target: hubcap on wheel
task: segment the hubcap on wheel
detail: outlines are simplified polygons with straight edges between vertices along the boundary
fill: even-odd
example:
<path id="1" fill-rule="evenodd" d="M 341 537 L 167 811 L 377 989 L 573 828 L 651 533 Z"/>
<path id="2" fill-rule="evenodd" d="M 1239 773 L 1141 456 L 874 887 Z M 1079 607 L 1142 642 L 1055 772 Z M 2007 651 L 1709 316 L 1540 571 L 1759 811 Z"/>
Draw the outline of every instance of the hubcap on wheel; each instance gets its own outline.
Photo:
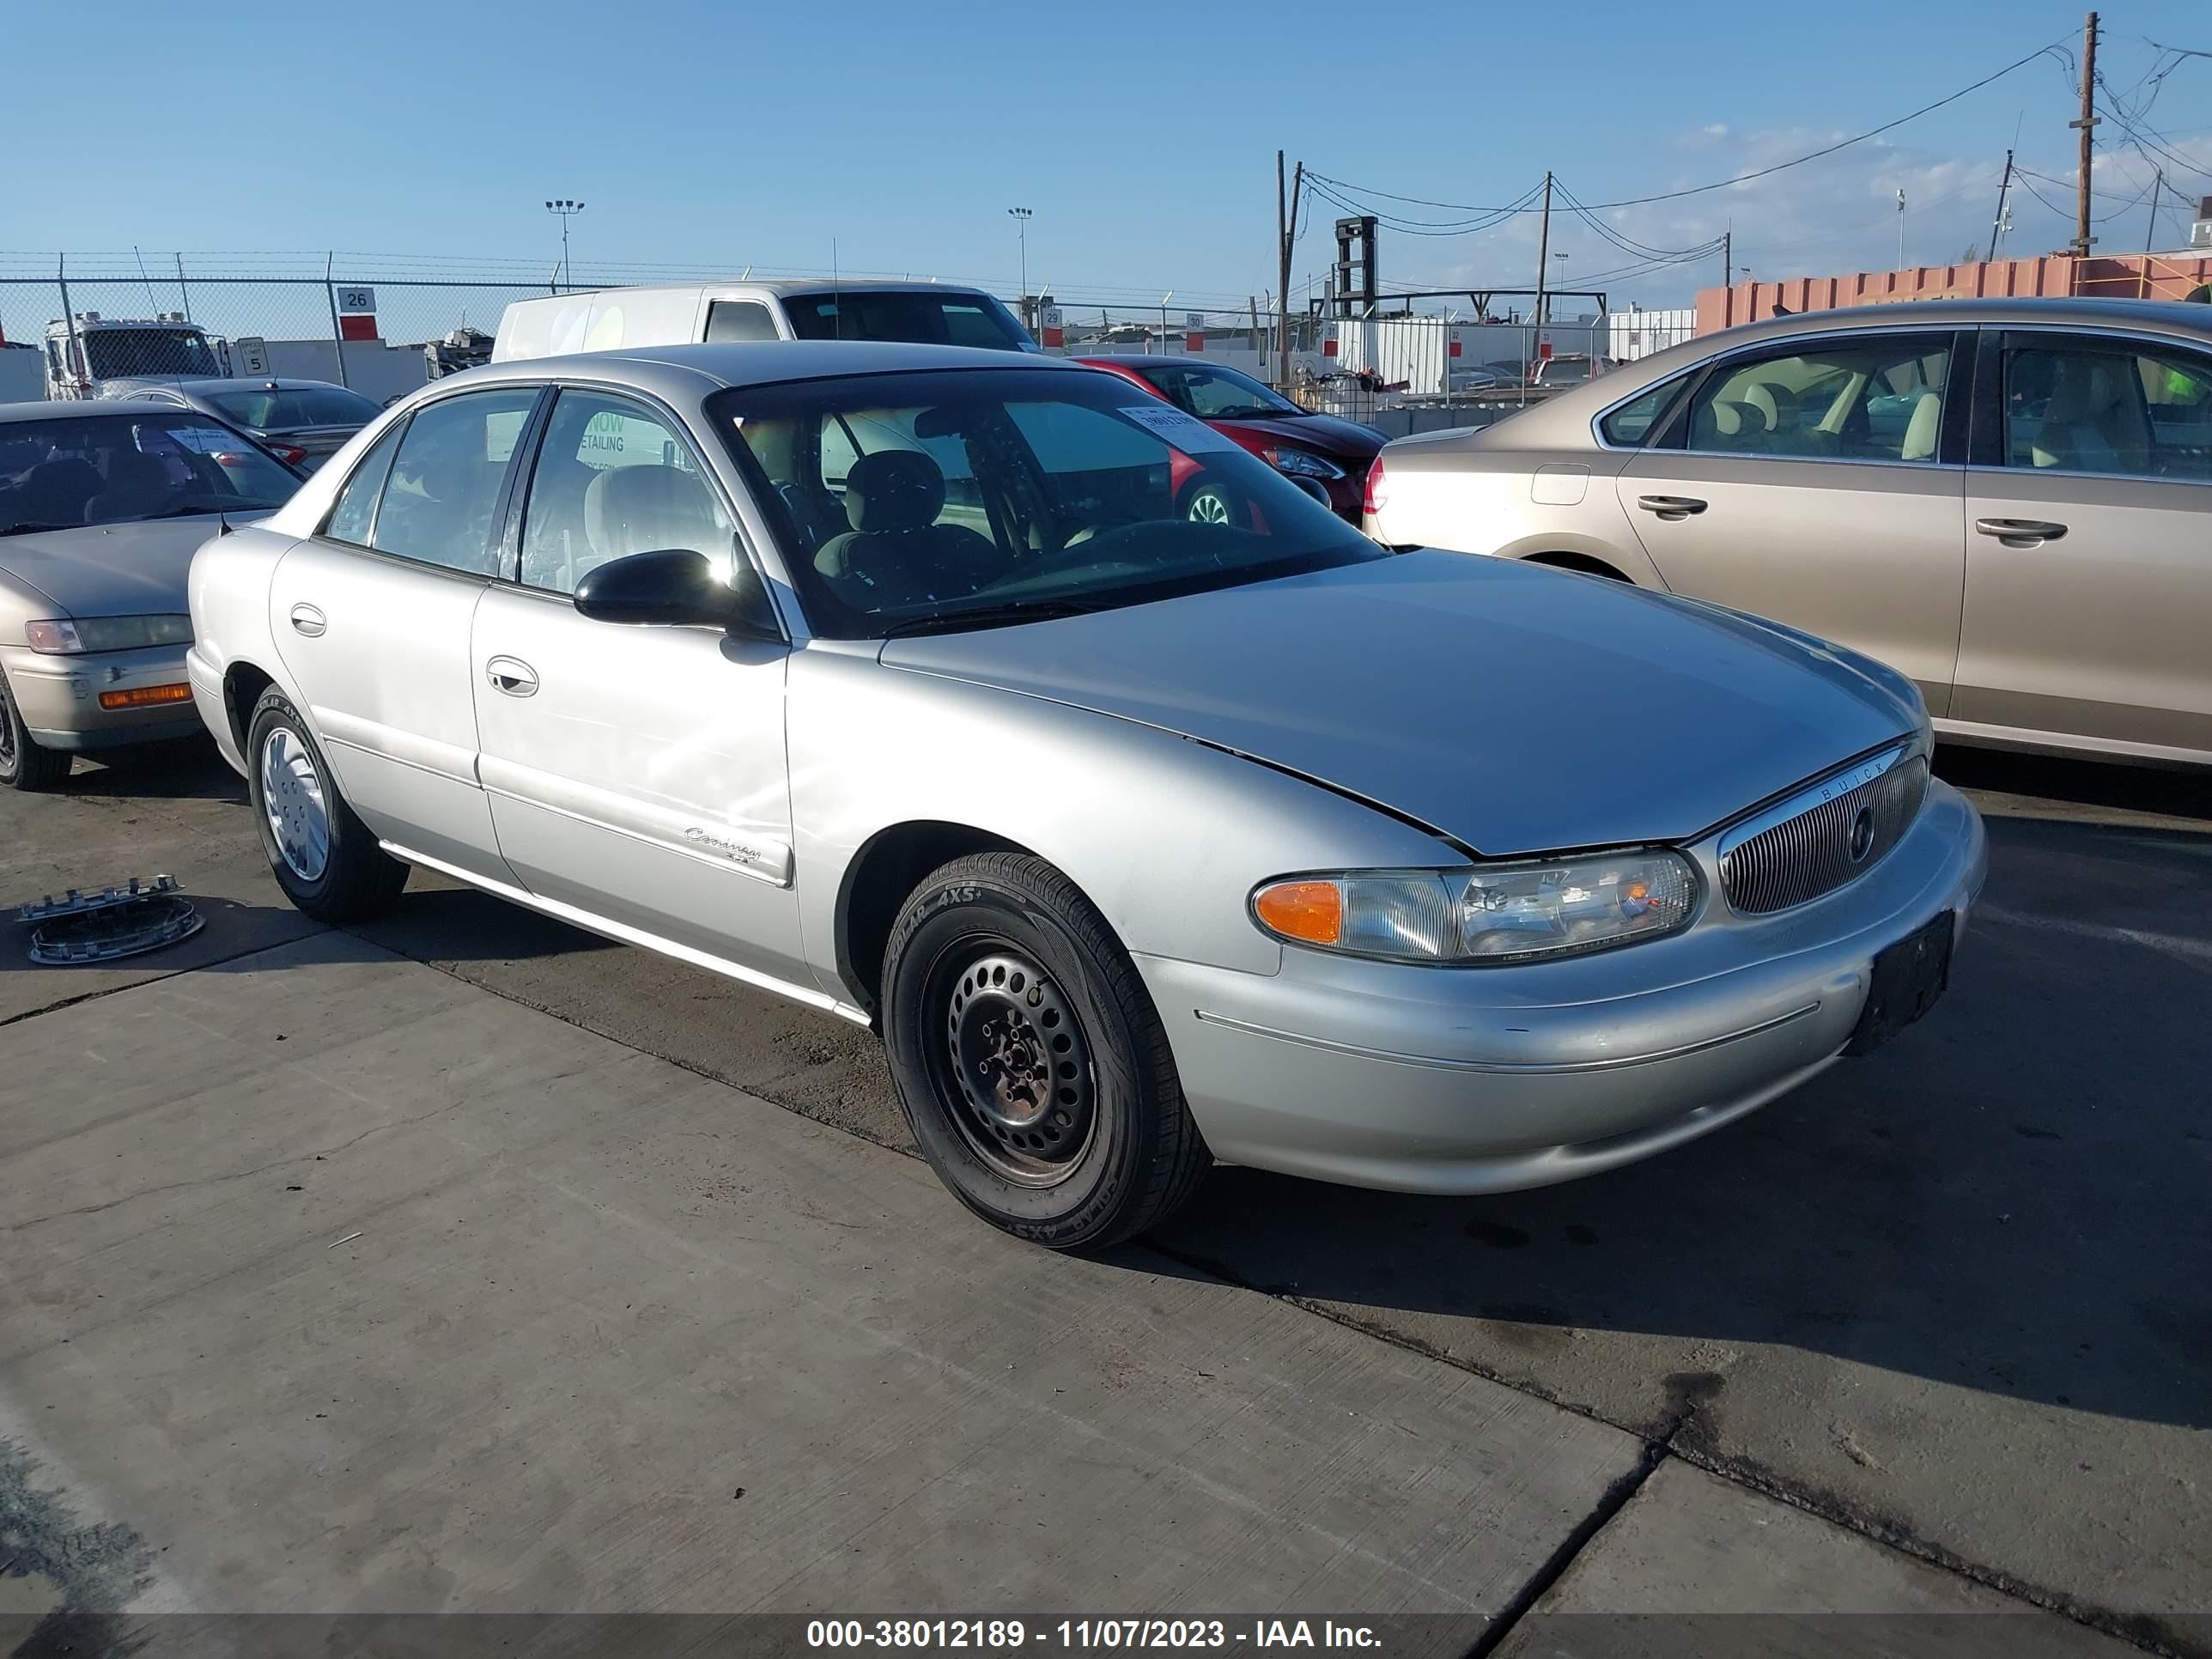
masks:
<path id="1" fill-rule="evenodd" d="M 1096 1120 L 1096 1089 L 1085 1036 L 1071 1005 L 1051 979 L 1022 951 L 998 949 L 942 977 L 938 1000 L 945 1021 L 939 1042 L 957 1125 L 974 1151 L 1000 1175 L 1029 1186 L 1050 1186 L 1066 1177 L 1089 1146 Z"/>
<path id="2" fill-rule="evenodd" d="M 330 818 L 323 786 L 311 752 L 296 732 L 279 726 L 270 730 L 263 743 L 260 771 L 264 812 L 274 842 L 286 866 L 301 880 L 318 880 L 326 866 L 330 845 Z"/>
<path id="3" fill-rule="evenodd" d="M 1231 514 L 1227 502 L 1218 492 L 1209 489 L 1201 491 L 1191 499 L 1188 517 L 1192 521 L 1227 526 L 1231 521 Z"/>

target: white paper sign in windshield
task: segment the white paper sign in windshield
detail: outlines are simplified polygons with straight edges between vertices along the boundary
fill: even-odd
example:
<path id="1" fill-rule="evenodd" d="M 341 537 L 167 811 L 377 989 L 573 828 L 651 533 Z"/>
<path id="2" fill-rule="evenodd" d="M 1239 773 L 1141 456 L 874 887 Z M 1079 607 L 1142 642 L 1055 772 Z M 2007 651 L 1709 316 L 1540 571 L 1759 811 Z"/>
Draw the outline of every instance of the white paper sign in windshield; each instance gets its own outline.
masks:
<path id="1" fill-rule="evenodd" d="M 1146 406 L 1121 408 L 1117 412 L 1186 454 L 1235 450 L 1237 447 L 1232 441 L 1194 417 L 1162 403 Z"/>

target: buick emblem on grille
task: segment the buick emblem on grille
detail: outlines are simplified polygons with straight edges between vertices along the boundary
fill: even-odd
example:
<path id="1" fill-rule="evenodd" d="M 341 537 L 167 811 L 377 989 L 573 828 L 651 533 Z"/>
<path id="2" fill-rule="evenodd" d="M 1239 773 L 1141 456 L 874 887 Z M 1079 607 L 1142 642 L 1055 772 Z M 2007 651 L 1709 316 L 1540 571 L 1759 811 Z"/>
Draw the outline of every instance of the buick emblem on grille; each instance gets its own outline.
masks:
<path id="1" fill-rule="evenodd" d="M 1873 848 L 1875 838 L 1875 823 L 1872 806 L 1862 805 L 1851 819 L 1847 834 L 1847 850 L 1850 860 L 1855 865 L 1863 862 Z"/>

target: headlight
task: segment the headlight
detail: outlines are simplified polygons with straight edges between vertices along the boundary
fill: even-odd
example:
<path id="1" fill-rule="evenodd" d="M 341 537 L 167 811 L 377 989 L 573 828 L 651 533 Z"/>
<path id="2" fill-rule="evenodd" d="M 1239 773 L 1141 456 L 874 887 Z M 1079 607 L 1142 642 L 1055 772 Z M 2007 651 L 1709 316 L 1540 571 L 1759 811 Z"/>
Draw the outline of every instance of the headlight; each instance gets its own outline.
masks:
<path id="1" fill-rule="evenodd" d="M 1671 852 L 1639 848 L 1619 853 L 1482 866 L 1463 870 L 1349 872 L 1296 877 L 1265 884 L 1252 895 L 1251 913 L 1262 929 L 1279 939 L 1351 955 L 1425 963 L 1504 964 L 1577 954 L 1672 933 L 1688 925 L 1697 904 L 1698 880 L 1689 861 Z"/>
<path id="2" fill-rule="evenodd" d="M 1265 459 L 1279 471 L 1292 477 L 1305 477 L 1325 481 L 1339 479 L 1346 476 L 1343 470 L 1324 458 L 1307 452 L 1286 448 L 1265 451 Z"/>
<path id="3" fill-rule="evenodd" d="M 190 644 L 193 637 L 189 615 L 158 615 L 153 616 L 36 620 L 25 623 L 25 635 L 33 650 L 47 654 L 73 654 L 118 651 L 174 644 Z"/>

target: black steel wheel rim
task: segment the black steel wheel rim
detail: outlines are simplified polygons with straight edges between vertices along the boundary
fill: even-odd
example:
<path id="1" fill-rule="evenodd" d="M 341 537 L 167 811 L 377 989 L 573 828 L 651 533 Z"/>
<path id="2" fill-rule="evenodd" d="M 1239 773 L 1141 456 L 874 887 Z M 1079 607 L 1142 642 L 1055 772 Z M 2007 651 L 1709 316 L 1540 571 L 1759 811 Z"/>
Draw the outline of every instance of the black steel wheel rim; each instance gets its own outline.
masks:
<path id="1" fill-rule="evenodd" d="M 969 940 L 939 957 L 926 988 L 924 1042 L 936 1093 L 971 1152 L 997 1176 L 1022 1186 L 1048 1188 L 1071 1177 L 1092 1143 L 1097 1123 L 1097 1089 L 1087 1036 L 1067 995 L 1026 951 L 1003 939 Z"/>

